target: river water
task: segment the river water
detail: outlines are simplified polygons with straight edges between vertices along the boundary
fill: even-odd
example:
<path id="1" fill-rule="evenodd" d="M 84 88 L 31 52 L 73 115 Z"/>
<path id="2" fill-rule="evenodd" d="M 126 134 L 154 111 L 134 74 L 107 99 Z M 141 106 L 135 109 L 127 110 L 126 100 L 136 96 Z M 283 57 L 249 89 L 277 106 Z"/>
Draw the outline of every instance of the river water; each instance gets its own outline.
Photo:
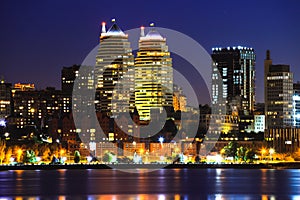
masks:
<path id="1" fill-rule="evenodd" d="M 4 171 L 0 171 L 0 200 L 9 200 L 13 199 L 20 200 L 41 200 L 45 199 L 54 200 L 64 200 L 68 199 L 72 200 L 81 199 L 91 200 L 126 199 L 138 200 L 157 199 L 162 200 L 169 199 L 173 199 L 177 200 L 182 199 L 214 199 L 218 200 L 225 199 L 260 199 L 265 200 L 269 199 L 273 200 L 278 199 L 300 199 L 300 170 L 290 169 L 283 170 L 261 169 L 162 169 L 151 172 L 144 170 L 132 170 L 130 173 L 117 170 L 103 169 L 96 169 L 92 170 L 40 170 L 24 171 L 20 170 Z"/>

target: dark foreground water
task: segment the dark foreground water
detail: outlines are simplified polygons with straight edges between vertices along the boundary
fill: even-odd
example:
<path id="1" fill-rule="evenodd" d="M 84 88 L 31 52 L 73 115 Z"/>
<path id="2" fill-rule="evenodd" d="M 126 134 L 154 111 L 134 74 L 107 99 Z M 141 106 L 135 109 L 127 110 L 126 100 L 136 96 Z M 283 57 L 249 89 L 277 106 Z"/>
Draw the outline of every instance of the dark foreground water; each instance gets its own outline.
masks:
<path id="1" fill-rule="evenodd" d="M 148 173 L 144 170 L 133 170 L 134 173 L 128 173 L 115 170 L 104 170 L 49 170 L 23 171 L 19 170 L 13 171 L 0 171 L 0 200 L 8 200 L 12 199 L 21 200 L 41 200 L 45 199 L 54 200 L 64 200 L 68 199 L 72 200 L 81 199 L 93 200 L 124 199 L 140 200 L 155 199 L 163 200 L 168 199 L 214 199 L 218 200 L 225 199 L 269 199 L 273 200 L 278 199 L 300 199 L 300 170 L 232 169 L 163 169 Z"/>

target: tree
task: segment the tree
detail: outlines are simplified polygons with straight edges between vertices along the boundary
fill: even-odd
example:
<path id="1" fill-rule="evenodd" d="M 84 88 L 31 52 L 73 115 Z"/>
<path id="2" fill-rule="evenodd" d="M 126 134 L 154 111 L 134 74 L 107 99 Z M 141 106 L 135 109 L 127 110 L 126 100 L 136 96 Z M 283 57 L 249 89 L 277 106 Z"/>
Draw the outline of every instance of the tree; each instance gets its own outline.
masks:
<path id="1" fill-rule="evenodd" d="M 20 147 L 16 146 L 15 146 L 13 151 L 15 156 L 16 156 L 16 162 L 21 162 L 21 157 L 23 153 L 22 149 Z"/>
<path id="2" fill-rule="evenodd" d="M 10 163 L 10 159 L 12 155 L 12 148 L 10 147 L 9 146 L 6 152 L 5 159 L 6 163 Z"/>
<path id="3" fill-rule="evenodd" d="M 44 161 L 48 161 L 51 154 L 51 152 L 49 148 L 50 147 L 45 147 L 42 152 L 42 158 Z"/>
<path id="4" fill-rule="evenodd" d="M 233 157 L 235 160 L 237 149 L 237 144 L 234 140 L 233 142 L 229 142 L 227 146 L 226 146 L 221 150 L 221 154 L 226 157 Z"/>
<path id="5" fill-rule="evenodd" d="M 5 156 L 6 142 L 5 141 L 0 139 L 0 163 L 2 166 L 3 159 L 4 161 Z"/>
<path id="6" fill-rule="evenodd" d="M 255 152 L 251 149 L 248 149 L 248 147 L 245 153 L 245 159 L 250 161 L 251 163 L 253 161 L 255 156 Z"/>
<path id="7" fill-rule="evenodd" d="M 79 151 L 75 151 L 74 154 L 74 161 L 75 163 L 79 163 L 80 161 L 80 152 Z"/>
<path id="8" fill-rule="evenodd" d="M 236 151 L 236 155 L 237 159 L 244 161 L 246 160 L 246 156 L 245 156 L 247 149 L 247 148 L 242 147 L 244 146 L 239 146 L 241 147 L 238 147 Z"/>
<path id="9" fill-rule="evenodd" d="M 35 143 L 32 147 L 31 145 L 31 148 L 34 152 L 37 157 L 39 154 L 40 148 L 41 146 L 39 144 Z"/>
<path id="10" fill-rule="evenodd" d="M 109 163 L 109 157 L 110 157 L 109 153 L 110 154 L 109 152 L 105 152 L 105 153 L 102 158 L 102 161 L 107 163 L 108 161 Z"/>
<path id="11" fill-rule="evenodd" d="M 24 152 L 25 154 L 23 157 L 23 162 L 26 163 L 33 163 L 37 162 L 35 152 L 32 150 L 26 150 L 26 152 Z"/>

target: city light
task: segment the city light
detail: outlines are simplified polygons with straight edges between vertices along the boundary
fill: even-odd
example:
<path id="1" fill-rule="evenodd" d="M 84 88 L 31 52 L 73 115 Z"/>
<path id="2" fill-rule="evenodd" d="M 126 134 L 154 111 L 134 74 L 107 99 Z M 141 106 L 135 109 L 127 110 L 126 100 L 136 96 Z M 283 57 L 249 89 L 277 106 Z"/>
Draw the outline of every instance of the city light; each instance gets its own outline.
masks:
<path id="1" fill-rule="evenodd" d="M 36 161 L 39 162 L 41 161 L 41 157 L 36 157 Z"/>
<path id="2" fill-rule="evenodd" d="M 9 159 L 10 163 L 13 163 L 15 160 L 16 159 L 12 157 Z"/>
<path id="3" fill-rule="evenodd" d="M 144 153 L 144 149 L 140 149 L 140 154 L 143 154 Z"/>
<path id="4" fill-rule="evenodd" d="M 162 143 L 164 142 L 164 138 L 162 136 L 158 138 L 158 140 L 161 144 Z"/>
<path id="5" fill-rule="evenodd" d="M 6 121 L 4 119 L 0 119 L 0 126 L 5 127 L 6 127 Z"/>
<path id="6" fill-rule="evenodd" d="M 92 157 L 91 156 L 87 156 L 87 161 L 89 164 L 92 160 Z"/>
<path id="7" fill-rule="evenodd" d="M 264 148 L 262 148 L 260 152 L 261 152 L 261 160 L 263 160 L 263 158 L 264 154 L 268 151 Z"/>
<path id="8" fill-rule="evenodd" d="M 269 152 L 271 155 L 275 153 L 275 151 L 272 147 L 271 149 L 270 147 Z"/>
<path id="9" fill-rule="evenodd" d="M 62 156 L 65 152 L 65 150 L 63 149 L 60 150 L 60 155 Z"/>

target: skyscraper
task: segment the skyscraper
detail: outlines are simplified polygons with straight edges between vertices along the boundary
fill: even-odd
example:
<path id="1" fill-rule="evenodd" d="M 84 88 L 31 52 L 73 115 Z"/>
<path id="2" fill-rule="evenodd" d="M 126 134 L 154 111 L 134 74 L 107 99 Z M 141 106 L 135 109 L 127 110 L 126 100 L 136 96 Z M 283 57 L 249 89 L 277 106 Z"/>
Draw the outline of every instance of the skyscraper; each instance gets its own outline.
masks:
<path id="1" fill-rule="evenodd" d="M 0 119 L 6 118 L 11 115 L 13 110 L 12 109 L 13 104 L 12 103 L 12 84 L 10 83 L 5 83 L 5 81 L 3 80 L 1 80 L 0 85 Z"/>
<path id="2" fill-rule="evenodd" d="M 67 95 L 71 96 L 73 91 L 74 82 L 76 78 L 77 76 L 78 78 L 78 74 L 80 66 L 81 65 L 74 65 L 70 67 L 63 67 L 63 69 L 61 71 L 61 89 L 64 94 L 69 94 Z"/>
<path id="3" fill-rule="evenodd" d="M 94 96 L 90 97 L 87 95 L 86 97 L 87 91 L 93 91 L 94 87 L 94 80 L 93 67 L 91 66 L 86 66 L 74 65 L 69 67 L 64 67 L 61 71 L 61 88 L 63 96 L 63 113 L 68 113 L 72 111 L 72 100 L 74 100 L 73 108 L 78 112 L 82 112 L 82 109 L 79 109 L 81 104 L 93 105 L 94 101 Z"/>
<path id="4" fill-rule="evenodd" d="M 265 104 L 266 126 L 267 129 L 276 128 L 284 128 L 292 126 L 292 113 L 293 105 L 292 107 L 293 89 L 293 74 L 290 70 L 290 65 L 273 65 L 270 56 L 270 51 L 267 51 L 267 57 L 265 61 L 265 87 L 266 91 L 265 96 Z"/>
<path id="5" fill-rule="evenodd" d="M 251 48 L 238 46 L 238 47 L 217 48 L 213 48 L 212 59 L 213 60 L 212 67 L 212 104 L 216 109 L 216 113 L 222 114 L 237 115 L 250 115 L 254 112 L 255 94 L 255 58 L 256 58 L 254 50 Z"/>
<path id="6" fill-rule="evenodd" d="M 298 82 L 293 84 L 293 127 L 300 128 L 300 82 Z"/>
<path id="7" fill-rule="evenodd" d="M 102 22 L 102 32 L 100 38 L 100 45 L 96 59 L 95 75 L 95 79 L 97 88 L 97 92 L 99 96 L 99 106 L 98 111 L 105 112 L 109 115 L 113 115 L 113 113 L 122 112 L 126 112 L 133 111 L 134 107 L 134 59 L 128 38 L 128 35 L 125 34 L 113 20 L 113 25 L 106 32 L 106 24 Z"/>
<path id="8" fill-rule="evenodd" d="M 150 120 L 150 116 L 151 110 L 162 110 L 163 108 L 172 107 L 173 103 L 173 75 L 172 60 L 170 57 L 170 52 L 168 51 L 168 47 L 166 43 L 166 38 L 164 38 L 156 31 L 153 26 L 146 36 L 144 32 L 144 27 L 141 27 L 141 35 L 139 41 L 139 48 L 135 62 L 135 105 L 138 111 L 141 120 L 146 121 Z"/>

